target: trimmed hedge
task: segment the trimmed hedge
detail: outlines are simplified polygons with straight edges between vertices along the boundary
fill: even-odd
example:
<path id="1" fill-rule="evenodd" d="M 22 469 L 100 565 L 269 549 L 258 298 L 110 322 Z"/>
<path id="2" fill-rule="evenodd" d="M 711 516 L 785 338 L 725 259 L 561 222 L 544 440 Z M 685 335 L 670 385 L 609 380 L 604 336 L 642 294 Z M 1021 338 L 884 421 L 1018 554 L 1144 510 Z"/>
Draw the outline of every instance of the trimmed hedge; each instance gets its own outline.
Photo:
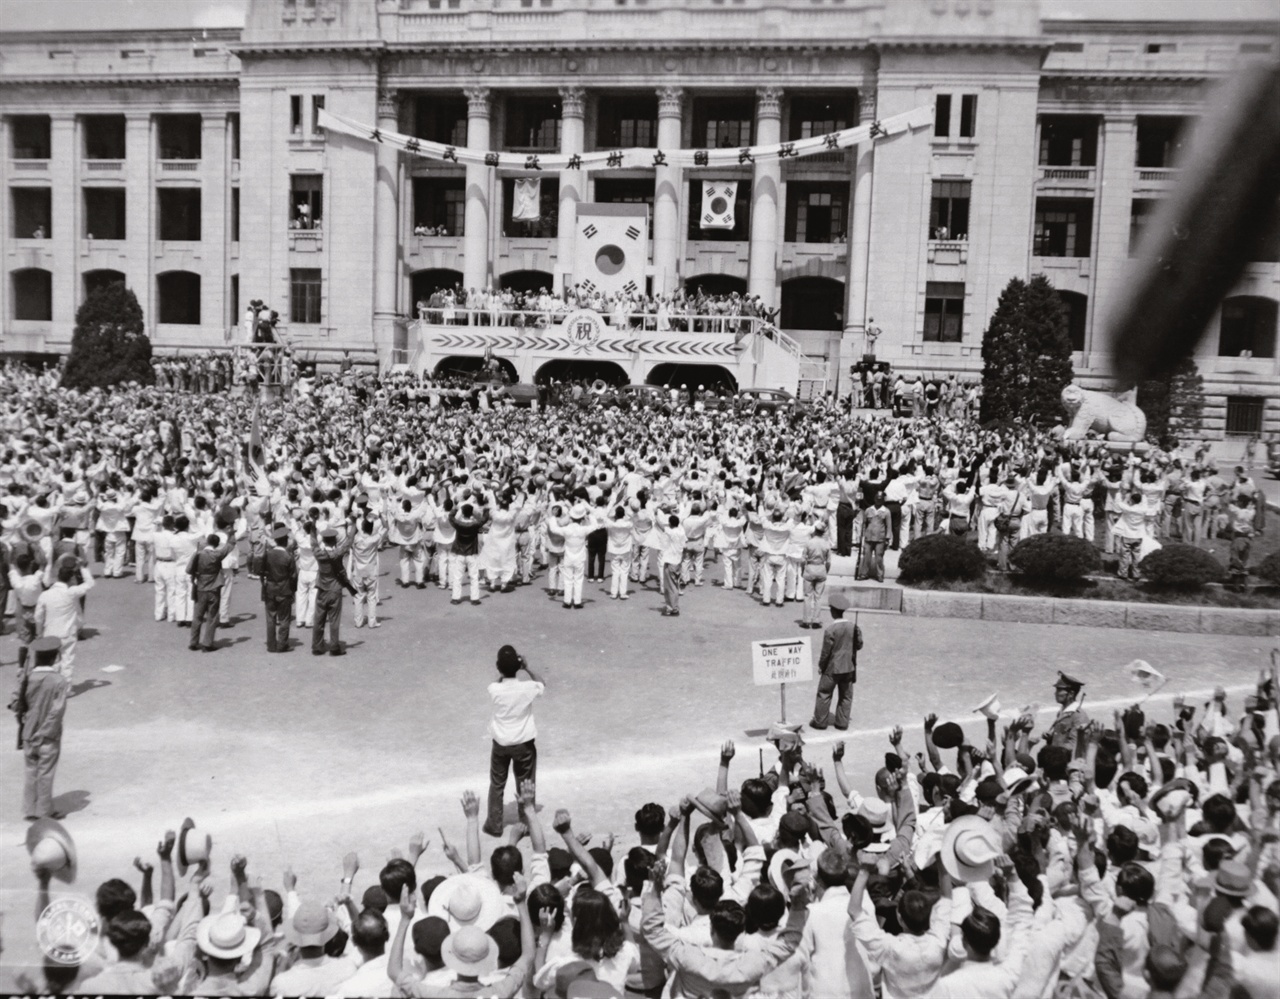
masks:
<path id="1" fill-rule="evenodd" d="M 1254 574 L 1265 581 L 1280 586 L 1280 550 L 1269 555 L 1253 569 Z"/>
<path id="2" fill-rule="evenodd" d="M 909 582 L 940 579 L 949 580 L 972 580 L 981 578 L 987 570 L 986 559 L 975 544 L 950 534 L 933 534 L 920 537 L 908 544 L 901 554 L 899 564 L 899 576 L 902 581 Z"/>
<path id="3" fill-rule="evenodd" d="M 1170 543 L 1145 557 L 1138 567 L 1143 576 L 1153 584 L 1166 587 L 1194 589 L 1209 583 L 1222 581 L 1227 575 L 1226 567 L 1210 553 L 1193 545 L 1178 543 Z"/>
<path id="4" fill-rule="evenodd" d="M 1017 543 L 1010 554 L 1010 562 L 1017 571 L 1030 579 L 1049 581 L 1076 581 L 1101 568 L 1101 557 L 1093 544 L 1075 535 L 1047 534 L 1033 535 Z"/>

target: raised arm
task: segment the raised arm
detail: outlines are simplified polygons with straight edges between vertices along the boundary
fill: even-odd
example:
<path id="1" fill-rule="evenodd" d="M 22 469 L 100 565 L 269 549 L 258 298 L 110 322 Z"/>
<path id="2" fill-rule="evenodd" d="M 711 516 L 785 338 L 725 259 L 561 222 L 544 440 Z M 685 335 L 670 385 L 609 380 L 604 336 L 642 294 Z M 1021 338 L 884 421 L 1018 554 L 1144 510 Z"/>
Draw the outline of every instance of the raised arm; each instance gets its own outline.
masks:
<path id="1" fill-rule="evenodd" d="M 466 836 L 467 864 L 470 867 L 480 864 L 483 858 L 480 841 L 479 816 L 479 801 L 477 796 L 469 790 L 464 792 L 461 801 L 467 827 Z"/>
<path id="2" fill-rule="evenodd" d="M 562 837 L 567 850 L 587 875 L 590 882 L 593 887 L 606 880 L 599 866 L 583 844 L 573 833 L 571 827 L 571 816 L 567 810 L 559 809 L 555 815 L 553 827 Z"/>
<path id="3" fill-rule="evenodd" d="M 732 740 L 726 740 L 721 746 L 719 765 L 717 772 L 716 790 L 718 794 L 725 795 L 729 788 L 729 771 L 730 763 L 735 754 L 735 747 Z"/>

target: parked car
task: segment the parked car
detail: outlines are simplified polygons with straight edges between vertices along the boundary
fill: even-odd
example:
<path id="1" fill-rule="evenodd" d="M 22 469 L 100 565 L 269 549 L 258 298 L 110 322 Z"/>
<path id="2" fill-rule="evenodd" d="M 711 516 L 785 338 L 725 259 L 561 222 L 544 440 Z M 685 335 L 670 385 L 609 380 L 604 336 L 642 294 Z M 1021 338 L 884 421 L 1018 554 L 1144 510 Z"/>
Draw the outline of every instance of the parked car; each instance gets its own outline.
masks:
<path id="1" fill-rule="evenodd" d="M 810 406 L 785 390 L 764 388 L 749 388 L 738 391 L 738 398 L 744 401 L 745 408 L 752 412 L 760 411 L 773 412 L 781 411 L 790 412 L 807 412 Z"/>

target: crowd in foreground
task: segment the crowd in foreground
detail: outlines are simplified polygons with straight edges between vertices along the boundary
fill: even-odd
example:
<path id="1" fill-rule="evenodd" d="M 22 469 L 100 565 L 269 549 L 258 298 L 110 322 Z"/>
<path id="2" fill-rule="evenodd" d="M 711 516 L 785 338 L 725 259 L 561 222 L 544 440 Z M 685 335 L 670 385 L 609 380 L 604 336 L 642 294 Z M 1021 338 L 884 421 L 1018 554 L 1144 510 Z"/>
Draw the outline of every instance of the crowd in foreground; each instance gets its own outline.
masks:
<path id="1" fill-rule="evenodd" d="M 163 835 L 155 854 L 97 887 L 95 901 L 103 938 L 78 966 L 45 965 L 44 980 L 18 983 L 32 991 L 144 994 L 369 996 L 684 997 L 766 996 L 809 997 L 1268 997 L 1280 981 L 1277 893 L 1280 889 L 1280 734 L 1274 666 L 1239 706 L 1220 689 L 1202 707 L 1178 698 L 1164 709 L 1134 707 L 1097 721 L 1085 714 L 1080 680 L 1060 674 L 1057 715 L 989 716 L 983 732 L 929 715 L 917 735 L 893 729 L 887 752 L 857 759 L 837 742 L 826 760 L 794 730 L 775 726 L 767 770 L 734 776 L 735 746 L 726 741 L 704 791 L 675 787 L 635 810 L 634 835 L 596 837 L 576 829 L 567 809 L 537 806 L 537 786 L 519 784 L 516 820 L 503 829 L 481 824 L 479 798 L 463 794 L 464 848 L 444 841 L 445 864 L 422 859 L 429 843 L 420 832 L 371 874 L 354 852 L 332 860 L 335 887 L 252 869 L 244 855 L 215 862 L 211 839 L 190 820 Z M 52 879 L 74 877 L 76 847 L 62 826 L 43 819 L 27 839 L 44 909 Z M 522 663 L 504 648 L 497 665 L 516 682 Z"/>

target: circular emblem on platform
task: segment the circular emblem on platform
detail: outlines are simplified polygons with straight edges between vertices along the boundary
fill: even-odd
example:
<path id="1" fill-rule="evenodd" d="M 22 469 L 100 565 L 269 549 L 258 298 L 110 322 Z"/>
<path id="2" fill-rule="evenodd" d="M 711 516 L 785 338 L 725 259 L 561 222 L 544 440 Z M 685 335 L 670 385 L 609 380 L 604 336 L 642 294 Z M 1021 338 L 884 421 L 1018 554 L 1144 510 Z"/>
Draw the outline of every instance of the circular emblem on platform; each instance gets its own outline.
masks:
<path id="1" fill-rule="evenodd" d="M 562 327 L 572 347 L 577 350 L 584 351 L 594 347 L 599 341 L 606 329 L 605 322 L 598 312 L 588 309 L 579 309 L 570 313 L 563 322 Z"/>
<path id="2" fill-rule="evenodd" d="M 66 965 L 79 965 L 95 951 L 99 937 L 100 927 L 94 907 L 86 901 L 78 898 L 62 898 L 54 901 L 44 909 L 37 921 L 37 942 L 45 956 L 53 962 Z"/>

